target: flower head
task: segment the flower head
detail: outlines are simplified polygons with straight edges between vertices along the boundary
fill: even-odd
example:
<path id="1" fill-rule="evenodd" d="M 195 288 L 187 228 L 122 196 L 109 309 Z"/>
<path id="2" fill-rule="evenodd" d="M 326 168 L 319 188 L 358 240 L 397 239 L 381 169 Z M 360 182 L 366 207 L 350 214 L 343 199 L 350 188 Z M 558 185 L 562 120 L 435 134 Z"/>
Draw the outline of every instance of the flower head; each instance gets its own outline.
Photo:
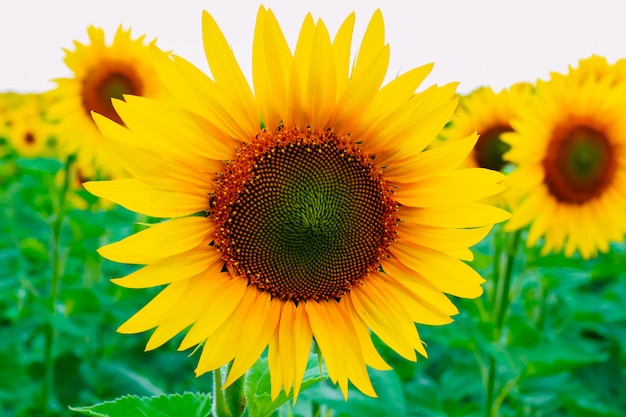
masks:
<path id="1" fill-rule="evenodd" d="M 598 251 L 606 252 L 611 241 L 621 241 L 626 230 L 626 219 L 623 214 L 626 206 L 626 166 L 623 156 L 626 150 L 626 80 L 617 82 L 615 76 L 582 76 L 580 70 L 574 70 L 566 75 L 556 74 L 548 81 L 539 81 L 531 106 L 513 124 L 516 132 L 503 135 L 503 139 L 512 146 L 505 157 L 518 167 L 507 179 L 508 191 L 521 201 L 506 226 L 510 231 L 531 224 L 527 244 L 533 245 L 544 236 L 543 253 L 563 250 L 569 258 L 578 250 L 584 259 L 597 255 Z"/>
<path id="2" fill-rule="evenodd" d="M 119 177 L 125 174 L 119 165 L 112 160 L 107 144 L 92 119 L 91 112 L 95 112 L 122 123 L 111 102 L 112 98 L 122 99 L 125 94 L 161 99 L 167 96 L 167 91 L 152 66 L 150 54 L 151 47 L 157 53 L 163 53 L 154 46 L 155 40 L 146 45 L 144 35 L 132 40 L 130 30 L 124 30 L 120 25 L 110 45 L 106 43 L 104 30 L 90 25 L 87 30 L 90 42 L 86 44 L 74 41 L 75 51 L 65 50 L 65 63 L 73 73 L 73 77 L 57 79 L 57 88 L 54 93 L 58 102 L 53 108 L 53 117 L 60 121 L 57 134 L 64 153 L 77 153 L 77 163 L 81 176 L 89 178 L 101 176 L 108 177 Z"/>
<path id="3" fill-rule="evenodd" d="M 461 140 L 476 131 L 479 135 L 478 142 L 465 163 L 469 167 L 479 167 L 502 171 L 507 163 L 502 156 L 509 149 L 509 145 L 501 140 L 501 134 L 512 131 L 511 122 L 527 105 L 532 94 L 533 86 L 527 83 L 520 83 L 496 93 L 489 87 L 482 87 L 465 96 L 461 96 L 455 117 L 449 127 L 443 130 L 442 136 L 444 140 Z"/>
<path id="4" fill-rule="evenodd" d="M 22 94 L 9 92 L 1 95 L 0 102 L 0 138 L 6 140 L 4 152 L 11 148 L 19 155 L 25 157 L 42 157 L 51 156 L 56 154 L 53 122 L 47 116 L 51 96 L 47 93 L 41 94 L 32 93 Z"/>
<path id="5" fill-rule="evenodd" d="M 200 375 L 233 361 L 226 385 L 238 379 L 267 348 L 273 398 L 283 389 L 297 397 L 313 341 L 319 345 L 329 376 L 347 396 L 349 381 L 367 395 L 375 395 L 366 368 L 389 369 L 373 345 L 370 330 L 407 360 L 427 355 L 414 323 L 447 324 L 458 311 L 445 294 L 466 297 L 480 296 L 483 279 L 461 259 L 473 258 L 468 248 L 484 237 L 494 223 L 509 217 L 505 211 L 473 202 L 501 191 L 502 174 L 482 169 L 457 169 L 477 141 L 474 135 L 434 150 L 424 151 L 455 111 L 454 84 L 417 91 L 432 66 L 417 67 L 383 86 L 389 58 L 381 12 L 373 14 L 354 63 L 350 63 L 354 13 L 345 20 L 332 41 L 324 23 L 306 16 L 293 54 L 271 10 L 259 9 L 253 47 L 253 91 L 250 87 L 222 33 L 209 13 L 203 14 L 204 47 L 213 78 L 208 77 L 182 58 L 157 56 L 156 68 L 178 104 L 133 97 L 113 103 L 125 126 L 96 115 L 101 131 L 116 143 L 118 159 L 134 178 L 84 184 L 89 191 L 146 215 L 173 218 L 99 250 L 110 260 L 148 265 L 114 282 L 132 289 L 166 285 L 166 289 L 118 329 L 128 334 L 156 328 L 146 348 L 156 348 L 190 326 L 179 349 L 204 343 L 196 372 Z"/>

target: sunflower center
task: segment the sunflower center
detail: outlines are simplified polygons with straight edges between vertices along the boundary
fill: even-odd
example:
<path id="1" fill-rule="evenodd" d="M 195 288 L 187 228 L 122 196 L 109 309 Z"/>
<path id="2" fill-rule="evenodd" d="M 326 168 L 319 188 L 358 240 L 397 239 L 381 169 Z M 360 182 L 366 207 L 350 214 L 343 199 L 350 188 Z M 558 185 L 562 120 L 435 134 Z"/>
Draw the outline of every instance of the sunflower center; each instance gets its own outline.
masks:
<path id="1" fill-rule="evenodd" d="M 396 204 L 387 185 L 369 157 L 361 153 L 348 137 L 338 137 L 329 131 L 319 135 L 292 129 L 273 132 L 261 131 L 254 140 L 240 149 L 236 159 L 227 165 L 219 178 L 210 213 L 219 225 L 215 234 L 215 245 L 223 254 L 223 259 L 235 274 L 247 278 L 249 283 L 279 299 L 298 301 L 339 298 L 379 266 L 394 235 Z"/>
<path id="2" fill-rule="evenodd" d="M 615 173 L 615 162 L 610 142 L 604 134 L 592 128 L 582 125 L 578 125 L 567 131 L 557 133 L 549 145 L 543 164 L 545 172 L 545 182 L 551 194 L 561 202 L 572 204 L 582 204 L 600 195 L 611 182 Z"/>
<path id="3" fill-rule="evenodd" d="M 24 141 L 26 144 L 31 145 L 35 143 L 36 141 L 34 134 L 31 132 L 27 132 L 24 136 Z"/>
<path id="4" fill-rule="evenodd" d="M 123 99 L 123 94 L 141 95 L 143 91 L 143 86 L 140 79 L 133 68 L 125 64 L 119 63 L 104 63 L 99 67 L 94 69 L 87 75 L 83 81 L 83 91 L 82 96 L 84 109 L 88 112 L 94 111 L 107 117 L 121 124 L 122 120 L 117 114 L 111 102 L 111 98 Z"/>
<path id="5" fill-rule="evenodd" d="M 477 165 L 482 168 L 486 168 L 498 171 L 501 171 L 507 162 L 503 159 L 503 155 L 510 149 L 510 145 L 501 140 L 501 134 L 508 132 L 512 132 L 514 130 L 509 126 L 495 126 L 480 134 L 480 136 L 474 148 L 474 157 Z"/>

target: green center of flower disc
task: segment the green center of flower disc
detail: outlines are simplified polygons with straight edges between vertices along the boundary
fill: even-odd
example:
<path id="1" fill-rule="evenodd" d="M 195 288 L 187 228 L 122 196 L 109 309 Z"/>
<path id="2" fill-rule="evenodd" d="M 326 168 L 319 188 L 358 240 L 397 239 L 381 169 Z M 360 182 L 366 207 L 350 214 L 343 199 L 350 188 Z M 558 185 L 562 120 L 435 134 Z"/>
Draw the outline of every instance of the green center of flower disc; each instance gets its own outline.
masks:
<path id="1" fill-rule="evenodd" d="M 548 147 L 546 157 L 543 162 L 545 173 L 545 182 L 551 194 L 558 200 L 564 203 L 575 204 L 582 204 L 602 194 L 606 187 L 611 184 L 615 171 L 615 163 L 612 153 L 612 147 L 605 135 L 590 127 L 578 125 L 561 135 L 556 135 Z"/>
<path id="2" fill-rule="evenodd" d="M 122 120 L 114 109 L 111 98 L 123 99 L 123 94 L 141 95 L 143 90 L 141 81 L 132 68 L 124 64 L 116 63 L 103 63 L 100 67 L 93 69 L 83 81 L 83 106 L 89 114 L 92 110 L 109 118 L 121 124 Z"/>
<path id="3" fill-rule="evenodd" d="M 495 126 L 481 133 L 474 149 L 474 158 L 478 167 L 501 171 L 507 162 L 503 159 L 503 155 L 510 149 L 511 146 L 501 140 L 501 134 L 513 131 L 510 126 Z"/>
<path id="4" fill-rule="evenodd" d="M 336 137 L 329 132 L 319 136 L 295 130 L 289 131 L 263 132 L 250 144 L 243 147 L 235 161 L 231 162 L 220 176 L 211 211 L 219 226 L 215 236 L 215 245 L 223 254 L 223 258 L 234 273 L 247 278 L 250 283 L 280 299 L 297 301 L 339 298 L 366 277 L 368 273 L 377 268 L 393 236 L 396 206 L 388 187 L 367 156 L 363 155 L 346 138 Z"/>

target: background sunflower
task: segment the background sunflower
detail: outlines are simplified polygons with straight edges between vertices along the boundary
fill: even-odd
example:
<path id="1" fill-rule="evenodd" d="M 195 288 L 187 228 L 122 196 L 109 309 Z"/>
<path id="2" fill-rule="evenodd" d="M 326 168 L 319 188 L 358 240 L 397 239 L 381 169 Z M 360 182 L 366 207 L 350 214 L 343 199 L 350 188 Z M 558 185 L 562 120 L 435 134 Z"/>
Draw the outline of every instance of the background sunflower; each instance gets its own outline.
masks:
<path id="1" fill-rule="evenodd" d="M 87 30 L 90 43 L 85 44 L 75 41 L 73 51 L 66 49 L 64 61 L 73 74 L 71 78 L 56 78 L 57 87 L 54 91 L 55 104 L 52 110 L 52 117 L 59 120 L 57 134 L 60 146 L 64 154 L 77 154 L 77 166 L 82 178 L 117 177 L 125 173 L 112 157 L 104 139 L 93 122 L 91 112 L 105 115 L 114 120 L 120 121 L 111 103 L 111 98 L 122 99 L 124 94 L 130 94 L 155 98 L 167 97 L 167 93 L 151 64 L 150 51 L 152 46 L 154 53 L 163 53 L 155 47 L 155 41 L 145 43 L 145 35 L 132 40 L 130 30 L 124 30 L 120 25 L 110 45 L 106 43 L 104 31 L 91 25 Z"/>
<path id="2" fill-rule="evenodd" d="M 511 145 L 511 150 L 504 157 L 518 167 L 508 177 L 506 183 L 511 193 L 520 197 L 521 203 L 506 226 L 509 231 L 530 225 L 527 245 L 534 245 L 543 236 L 543 253 L 564 250 L 568 258 L 578 251 L 586 259 L 608 250 L 610 242 L 621 241 L 626 230 L 626 219 L 623 215 L 626 204 L 626 174 L 623 157 L 626 143 L 626 100 L 624 95 L 626 84 L 618 75 L 607 74 L 598 78 L 592 68 L 586 77 L 582 72 L 584 67 L 563 75 L 555 74 L 548 82 L 538 82 L 535 96 L 530 106 L 513 124 L 516 132 L 503 135 L 503 140 Z"/>

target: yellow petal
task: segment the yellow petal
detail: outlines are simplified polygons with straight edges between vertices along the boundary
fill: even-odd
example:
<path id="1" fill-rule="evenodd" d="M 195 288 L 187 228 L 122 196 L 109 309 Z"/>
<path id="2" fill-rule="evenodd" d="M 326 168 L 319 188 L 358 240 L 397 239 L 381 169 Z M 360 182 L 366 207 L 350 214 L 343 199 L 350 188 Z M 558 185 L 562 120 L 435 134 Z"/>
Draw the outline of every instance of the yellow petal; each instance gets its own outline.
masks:
<path id="1" fill-rule="evenodd" d="M 298 396 L 310 354 L 313 334 L 304 303 L 300 303 L 295 310 L 295 316 L 293 332 L 293 346 L 294 360 L 292 365 L 294 370 L 294 405 Z"/>
<path id="2" fill-rule="evenodd" d="M 447 173 L 458 167 L 465 159 L 469 154 L 475 145 L 478 139 L 478 135 L 474 134 L 467 138 L 449 143 L 443 146 L 428 150 L 412 157 L 397 161 L 384 168 L 384 175 L 386 180 L 402 183 L 410 183 L 420 181 L 435 176 Z"/>
<path id="3" fill-rule="evenodd" d="M 420 344 L 413 322 L 404 310 L 397 303 L 392 306 L 392 300 L 384 300 L 380 295 L 373 283 L 366 279 L 363 286 L 354 287 L 351 291 L 351 299 L 356 310 L 359 316 L 384 342 L 407 360 L 415 361 L 417 359 L 415 353 L 415 347 Z"/>
<path id="4" fill-rule="evenodd" d="M 210 286 L 210 292 L 206 298 L 211 302 L 205 302 L 205 308 L 204 313 L 188 332 L 180 343 L 179 350 L 185 350 L 206 340 L 221 326 L 227 321 L 240 303 L 247 287 L 247 280 L 240 277 L 233 277 L 227 272 L 221 274 L 221 270 L 211 274 L 206 274 L 207 286 Z"/>
<path id="5" fill-rule="evenodd" d="M 442 207 L 469 203 L 501 192 L 506 188 L 496 182 L 502 179 L 503 175 L 497 172 L 479 168 L 471 168 L 456 171 L 452 173 L 430 178 L 416 183 L 411 186 L 404 184 L 395 192 L 394 197 L 401 204 L 413 207 Z"/>
<path id="6" fill-rule="evenodd" d="M 337 76 L 337 91 L 338 97 L 343 95 L 348 86 L 351 54 L 350 53 L 354 26 L 356 14 L 353 11 L 344 21 L 340 27 L 336 35 L 332 45 Z"/>
<path id="7" fill-rule="evenodd" d="M 415 245 L 409 245 L 399 242 L 395 242 L 391 249 L 392 254 L 403 264 L 417 272 L 427 279 L 435 286 L 443 292 L 460 297 L 469 298 L 474 298 L 482 295 L 482 287 L 479 285 L 485 281 L 480 275 L 469 266 L 461 261 L 451 256 L 435 250 Z"/>
<path id="8" fill-rule="evenodd" d="M 458 314 L 458 309 L 436 286 L 412 269 L 406 267 L 395 259 L 391 258 L 384 262 L 382 266 L 385 274 L 389 275 L 394 280 L 405 289 L 412 292 L 414 296 L 421 300 L 421 304 L 425 306 L 438 315 L 443 316 L 452 316 Z M 417 319 L 416 322 L 422 322 Z"/>
<path id="9" fill-rule="evenodd" d="M 147 288 L 167 284 L 176 281 L 190 278 L 208 270 L 211 265 L 217 264 L 221 267 L 223 262 L 220 258 L 220 253 L 212 247 L 207 247 L 206 249 L 190 251 L 160 260 L 142 268 L 122 278 L 112 279 L 115 284 L 128 288 Z"/>
<path id="10" fill-rule="evenodd" d="M 262 5 L 258 12 L 255 30 L 252 57 L 252 72 L 255 92 L 260 108 L 262 120 L 269 131 L 277 128 L 282 118 L 281 114 L 287 114 L 288 74 L 290 74 L 293 57 L 279 25 L 271 10 L 266 11 Z"/>
<path id="11" fill-rule="evenodd" d="M 261 292 L 258 296 L 248 316 L 241 329 L 241 339 L 237 346 L 235 358 L 223 387 L 226 388 L 244 374 L 258 359 L 267 346 L 278 325 L 282 308 L 282 301 L 277 298 L 272 298 L 267 292 Z"/>
<path id="12" fill-rule="evenodd" d="M 491 229 L 491 226 L 476 228 L 459 229 L 439 228 L 435 228 L 406 222 L 399 224 L 397 230 L 399 241 L 405 241 L 425 247 L 429 247 L 445 253 L 470 247 L 484 239 Z"/>
<path id="13" fill-rule="evenodd" d="M 179 302 L 188 291 L 189 280 L 182 280 L 173 282 L 165 288 L 153 299 L 117 329 L 118 332 L 126 334 L 139 333 L 155 327 L 161 323 L 163 318 L 168 316 L 171 309 L 180 304 Z"/>
<path id="14" fill-rule="evenodd" d="M 205 54 L 213 76 L 217 84 L 226 88 L 233 102 L 228 108 L 245 131 L 252 135 L 259 130 L 259 110 L 249 85 L 225 37 L 214 19 L 208 12 L 204 11 L 202 16 L 203 30 L 203 42 Z"/>
<path id="15" fill-rule="evenodd" d="M 371 63 L 378 59 L 378 53 L 385 45 L 384 35 L 385 31 L 383 18 L 380 9 L 377 9 L 372 16 L 369 22 L 360 45 L 354 68 L 350 78 L 358 79 L 363 73 L 369 69 Z"/>
<path id="16" fill-rule="evenodd" d="M 350 296 L 345 296 L 343 300 L 345 311 L 345 319 L 351 326 L 361 348 L 365 362 L 369 366 L 378 370 L 390 370 L 391 368 L 380 355 L 373 344 L 368 326 L 357 314 Z"/>
<path id="17" fill-rule="evenodd" d="M 114 202 L 132 211 L 154 217 L 168 218 L 185 216 L 206 210 L 209 206 L 209 196 L 197 190 L 186 190 L 185 187 L 189 188 L 189 184 L 179 184 L 178 190 L 175 185 L 161 189 L 155 189 L 136 179 L 119 179 L 121 180 L 89 182 L 83 184 L 87 191 L 97 196 Z"/>
<path id="18" fill-rule="evenodd" d="M 152 225 L 146 229 L 117 242 L 99 248 L 98 253 L 105 258 L 117 262 L 135 264 L 149 264 L 164 258 L 183 253 L 196 247 L 211 235 L 215 227 L 214 222 L 205 217 L 190 217 L 176 219 Z"/>
<path id="19" fill-rule="evenodd" d="M 192 64 L 180 57 L 174 56 L 171 59 L 160 55 L 153 55 L 155 69 L 172 94 L 182 106 L 211 122 L 214 129 L 212 135 L 225 142 L 229 138 L 241 141 L 247 141 L 258 131 L 259 121 L 257 113 L 255 120 L 247 124 L 239 123 L 238 116 L 243 117 L 233 102 L 233 98 L 221 86 L 217 84 Z M 256 122 L 256 129 L 251 133 L 250 126 Z"/>
<path id="20" fill-rule="evenodd" d="M 481 227 L 501 222 L 510 218 L 511 214 L 502 209 L 484 204 L 474 203 L 466 203 L 466 204 L 427 208 L 400 206 L 398 213 L 398 217 L 408 222 L 430 226 L 446 228 L 452 228 Z"/>
<path id="21" fill-rule="evenodd" d="M 312 17 L 309 12 L 305 18 L 300 31 L 294 54 L 290 77 L 290 88 L 288 97 L 289 109 L 290 113 L 284 116 L 284 121 L 286 125 L 307 126 L 310 121 L 309 105 L 306 101 L 308 71 L 310 64 L 315 27 Z"/>
<path id="22" fill-rule="evenodd" d="M 219 266 L 212 266 L 212 271 L 208 272 L 201 277 L 196 276 L 192 278 L 187 290 L 176 305 L 169 311 L 167 315 L 161 317 L 160 323 L 151 336 L 146 345 L 146 350 L 153 350 L 161 346 L 173 338 L 178 334 L 205 314 L 205 309 L 206 301 L 211 294 L 211 287 L 205 275 L 218 274 Z"/>
<path id="23" fill-rule="evenodd" d="M 451 317 L 425 300 L 421 294 L 417 294 L 406 287 L 390 275 L 378 272 L 374 272 L 368 277 L 381 293 L 383 299 L 396 300 L 406 311 L 413 322 L 431 325 L 440 325 L 452 322 Z"/>
<path id="24" fill-rule="evenodd" d="M 331 46 L 330 37 L 324 23 L 320 20 L 317 24 L 315 31 L 309 63 L 305 95 L 305 101 L 309 108 L 304 110 L 309 116 L 309 124 L 314 131 L 323 130 L 329 126 L 328 124 L 330 116 L 335 110 L 336 90 L 336 72 L 333 51 Z"/>
<path id="25" fill-rule="evenodd" d="M 250 314 L 252 308 L 259 292 L 254 286 L 248 286 L 236 309 L 230 316 L 211 336 L 204 345 L 196 370 L 196 376 L 202 375 L 203 373 L 211 371 L 226 364 L 234 358 L 236 352 L 233 346 L 238 346 L 242 336 L 242 329 Z"/>

